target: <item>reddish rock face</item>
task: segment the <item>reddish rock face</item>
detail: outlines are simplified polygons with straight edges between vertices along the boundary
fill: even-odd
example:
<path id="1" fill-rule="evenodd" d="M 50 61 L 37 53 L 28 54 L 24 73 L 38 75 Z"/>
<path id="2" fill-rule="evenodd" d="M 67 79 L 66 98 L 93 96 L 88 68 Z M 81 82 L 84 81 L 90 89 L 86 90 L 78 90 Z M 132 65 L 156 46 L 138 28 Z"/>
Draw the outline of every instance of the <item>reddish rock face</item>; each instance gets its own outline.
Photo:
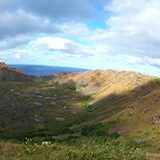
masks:
<path id="1" fill-rule="evenodd" d="M 50 84 L 55 84 L 59 86 L 66 87 L 68 87 L 82 93 L 82 94 L 89 95 L 96 95 L 105 93 L 105 95 L 110 95 L 116 93 L 127 92 L 133 90 L 137 87 L 147 83 L 153 78 L 150 76 L 138 73 L 125 71 L 120 72 L 112 70 L 94 70 L 92 71 L 80 72 L 64 73 L 54 74 L 49 76 L 43 77 L 41 77 L 40 82 L 47 82 Z"/>
<path id="2" fill-rule="evenodd" d="M 33 81 L 37 78 L 34 76 L 28 75 L 23 73 L 21 70 L 14 68 L 12 68 L 7 65 L 3 62 L 0 62 L 0 78 L 2 78 L 4 80 L 19 81 Z"/>

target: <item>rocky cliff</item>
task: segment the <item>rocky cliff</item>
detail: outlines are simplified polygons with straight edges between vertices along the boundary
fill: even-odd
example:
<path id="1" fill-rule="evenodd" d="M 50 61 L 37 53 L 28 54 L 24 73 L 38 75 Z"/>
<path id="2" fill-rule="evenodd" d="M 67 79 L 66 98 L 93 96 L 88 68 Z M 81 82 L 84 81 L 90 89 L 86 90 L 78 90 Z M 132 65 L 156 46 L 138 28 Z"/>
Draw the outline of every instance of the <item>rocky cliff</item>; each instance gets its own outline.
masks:
<path id="1" fill-rule="evenodd" d="M 22 71 L 15 68 L 12 68 L 7 65 L 3 62 L 0 62 L 0 77 L 1 81 L 33 81 L 37 78 L 34 76 L 28 75 L 23 73 Z"/>

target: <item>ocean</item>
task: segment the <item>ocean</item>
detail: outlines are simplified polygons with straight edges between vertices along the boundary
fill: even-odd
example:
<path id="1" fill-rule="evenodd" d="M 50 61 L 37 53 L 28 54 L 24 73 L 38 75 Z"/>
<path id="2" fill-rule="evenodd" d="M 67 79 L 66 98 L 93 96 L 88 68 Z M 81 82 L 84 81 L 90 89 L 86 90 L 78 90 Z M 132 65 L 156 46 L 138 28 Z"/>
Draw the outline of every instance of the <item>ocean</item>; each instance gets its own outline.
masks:
<path id="1" fill-rule="evenodd" d="M 46 76 L 57 73 L 64 72 L 68 72 L 66 73 L 73 72 L 80 72 L 87 71 L 90 69 L 74 68 L 68 67 L 52 66 L 36 65 L 21 65 L 15 64 L 11 64 L 8 66 L 19 69 L 23 71 L 23 73 L 31 75 L 40 76 Z"/>

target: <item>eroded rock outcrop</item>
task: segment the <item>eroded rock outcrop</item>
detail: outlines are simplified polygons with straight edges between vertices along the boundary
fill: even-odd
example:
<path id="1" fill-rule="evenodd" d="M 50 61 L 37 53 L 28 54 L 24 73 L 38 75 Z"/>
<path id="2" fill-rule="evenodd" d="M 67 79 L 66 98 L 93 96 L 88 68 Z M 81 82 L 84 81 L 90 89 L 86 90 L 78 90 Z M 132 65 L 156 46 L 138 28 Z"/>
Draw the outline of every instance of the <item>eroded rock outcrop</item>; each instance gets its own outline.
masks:
<path id="1" fill-rule="evenodd" d="M 36 77 L 37 76 L 33 76 L 25 74 L 20 70 L 15 68 L 12 68 L 7 65 L 3 62 L 0 62 L 0 79 L 3 81 L 7 81 L 5 80 L 10 81 L 35 81 Z"/>

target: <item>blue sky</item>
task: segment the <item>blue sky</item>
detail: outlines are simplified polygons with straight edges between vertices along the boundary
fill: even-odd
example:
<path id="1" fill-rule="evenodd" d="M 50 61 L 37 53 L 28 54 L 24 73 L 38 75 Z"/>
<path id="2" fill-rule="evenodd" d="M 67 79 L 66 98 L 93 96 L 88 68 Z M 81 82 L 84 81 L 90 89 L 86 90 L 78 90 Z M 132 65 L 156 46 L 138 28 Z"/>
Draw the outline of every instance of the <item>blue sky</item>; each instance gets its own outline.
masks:
<path id="1" fill-rule="evenodd" d="M 102 70 L 113 69 L 119 71 L 134 71 L 160 77 L 160 23 L 159 19 L 160 15 L 160 0 L 107 0 L 83 0 L 79 1 L 71 0 L 66 1 L 62 0 L 13 0 L 1 0 L 0 5 L 0 61 L 10 64 L 34 64 L 58 66 L 76 67 L 80 68 L 97 69 L 104 69 Z"/>

